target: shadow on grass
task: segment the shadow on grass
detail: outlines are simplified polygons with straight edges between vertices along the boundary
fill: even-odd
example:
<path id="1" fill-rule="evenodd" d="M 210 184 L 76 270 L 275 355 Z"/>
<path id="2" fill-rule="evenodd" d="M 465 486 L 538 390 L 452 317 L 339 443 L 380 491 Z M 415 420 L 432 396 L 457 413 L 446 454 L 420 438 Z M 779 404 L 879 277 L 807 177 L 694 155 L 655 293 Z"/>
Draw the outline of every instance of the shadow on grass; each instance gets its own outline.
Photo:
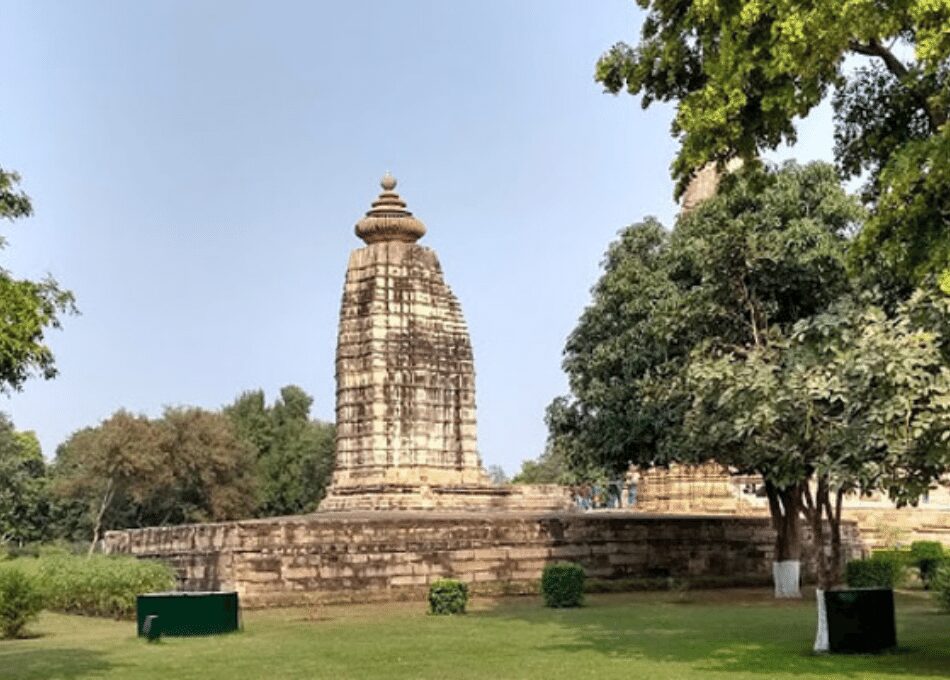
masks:
<path id="1" fill-rule="evenodd" d="M 781 674 L 843 678 L 897 675 L 946 678 L 950 672 L 950 617 L 934 618 L 932 610 L 905 601 L 898 611 L 898 649 L 878 655 L 816 655 L 811 652 L 816 627 L 814 606 L 809 602 L 774 602 L 757 596 L 747 600 L 744 593 L 738 593 L 732 602 L 718 597 L 714 601 L 676 602 L 660 597 L 589 597 L 587 606 L 572 610 L 545 610 L 538 599 L 537 606 L 501 607 L 475 614 L 493 619 L 553 626 L 552 641 L 539 649 L 559 654 L 590 653 L 616 658 L 688 665 L 691 673 L 749 673 L 770 676 Z"/>
<path id="2" fill-rule="evenodd" d="M 84 649 L 64 648 L 50 649 L 46 648 L 6 650 L 0 644 L 0 677 L 4 680 L 47 680 L 52 678 L 68 680 L 84 678 L 101 674 L 113 668 L 113 664 L 105 660 L 103 653 Z"/>

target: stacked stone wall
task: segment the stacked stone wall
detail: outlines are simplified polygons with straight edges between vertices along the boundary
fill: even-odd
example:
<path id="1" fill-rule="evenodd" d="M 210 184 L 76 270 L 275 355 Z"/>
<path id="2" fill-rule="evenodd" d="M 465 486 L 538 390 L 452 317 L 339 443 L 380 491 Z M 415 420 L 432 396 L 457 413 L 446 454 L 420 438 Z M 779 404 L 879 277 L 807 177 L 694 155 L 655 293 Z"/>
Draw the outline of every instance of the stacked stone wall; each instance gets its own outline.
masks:
<path id="1" fill-rule="evenodd" d="M 737 586 L 769 583 L 774 535 L 767 518 L 644 515 L 626 512 L 548 514 L 528 513 L 356 513 L 342 512 L 239 522 L 108 532 L 105 542 L 107 551 L 163 560 L 175 567 L 182 590 L 238 590 L 245 607 L 294 606 L 311 603 L 382 601 L 419 597 L 435 579 L 450 577 L 469 582 L 475 593 L 535 592 L 544 565 L 561 559 L 582 563 L 591 578 L 628 586 L 663 583 L 670 578 L 706 585 Z M 863 547 L 855 525 L 846 523 L 844 541 L 848 556 L 861 555 Z"/>

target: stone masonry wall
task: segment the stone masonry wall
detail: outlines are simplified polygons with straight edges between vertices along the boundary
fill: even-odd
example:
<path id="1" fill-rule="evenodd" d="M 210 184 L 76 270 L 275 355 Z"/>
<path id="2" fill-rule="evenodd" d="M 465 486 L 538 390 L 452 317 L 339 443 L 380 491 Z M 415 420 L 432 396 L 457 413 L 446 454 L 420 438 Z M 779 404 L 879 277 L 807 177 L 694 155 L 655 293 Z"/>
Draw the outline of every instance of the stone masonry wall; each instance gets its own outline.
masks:
<path id="1" fill-rule="evenodd" d="M 685 579 L 708 585 L 750 585 L 767 583 L 770 577 L 773 534 L 767 519 L 751 517 L 649 515 L 625 512 L 543 514 L 531 513 L 356 513 L 342 512 L 237 522 L 108 532 L 105 539 L 107 552 L 162 559 L 176 569 L 182 590 L 238 590 L 245 607 L 294 606 L 311 603 L 382 601 L 419 597 L 436 578 L 453 577 L 470 583 L 475 593 L 534 591 L 545 563 L 568 559 L 582 564 L 591 578 L 608 580 Z M 846 553 L 857 557 L 864 550 L 855 525 L 844 526 Z"/>

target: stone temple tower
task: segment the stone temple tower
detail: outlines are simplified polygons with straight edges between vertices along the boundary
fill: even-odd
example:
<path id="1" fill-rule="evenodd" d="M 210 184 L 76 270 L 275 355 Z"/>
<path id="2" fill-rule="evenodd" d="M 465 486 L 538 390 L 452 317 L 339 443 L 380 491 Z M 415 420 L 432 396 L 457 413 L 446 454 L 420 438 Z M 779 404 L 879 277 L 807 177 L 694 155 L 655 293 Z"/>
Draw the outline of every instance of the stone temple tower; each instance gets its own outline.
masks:
<path id="1" fill-rule="evenodd" d="M 395 191 L 396 180 L 387 174 L 380 183 L 383 190 L 354 231 L 367 244 L 350 255 L 341 308 L 336 364 L 337 392 L 337 461 L 330 492 L 320 509 L 388 509 L 445 506 L 446 496 L 476 497 L 491 489 L 477 454 L 473 354 L 459 303 L 445 281 L 434 251 L 415 242 L 427 231 Z"/>

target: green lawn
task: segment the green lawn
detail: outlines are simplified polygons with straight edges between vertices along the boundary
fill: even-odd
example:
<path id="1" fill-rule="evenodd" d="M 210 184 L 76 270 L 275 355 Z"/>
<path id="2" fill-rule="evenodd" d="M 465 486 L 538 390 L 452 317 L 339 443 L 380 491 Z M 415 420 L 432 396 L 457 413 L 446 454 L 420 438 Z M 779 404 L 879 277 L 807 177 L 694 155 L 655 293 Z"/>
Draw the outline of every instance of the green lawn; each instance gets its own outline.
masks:
<path id="1" fill-rule="evenodd" d="M 814 607 L 811 600 L 789 603 L 772 601 L 764 590 L 590 595 L 587 606 L 577 610 L 545 610 L 534 597 L 475 602 L 470 614 L 462 617 L 425 616 L 423 603 L 408 603 L 245 612 L 243 632 L 215 638 L 167 639 L 155 645 L 134 638 L 134 623 L 45 613 L 33 627 L 34 639 L 0 642 L 0 679 L 106 678 L 241 679 L 336 678 L 571 678 L 729 678 L 923 678 L 950 677 L 950 615 L 938 613 L 929 597 L 921 592 L 901 594 L 898 601 L 898 631 L 900 650 L 879 656 L 814 656 L 809 652 L 814 633 Z"/>

